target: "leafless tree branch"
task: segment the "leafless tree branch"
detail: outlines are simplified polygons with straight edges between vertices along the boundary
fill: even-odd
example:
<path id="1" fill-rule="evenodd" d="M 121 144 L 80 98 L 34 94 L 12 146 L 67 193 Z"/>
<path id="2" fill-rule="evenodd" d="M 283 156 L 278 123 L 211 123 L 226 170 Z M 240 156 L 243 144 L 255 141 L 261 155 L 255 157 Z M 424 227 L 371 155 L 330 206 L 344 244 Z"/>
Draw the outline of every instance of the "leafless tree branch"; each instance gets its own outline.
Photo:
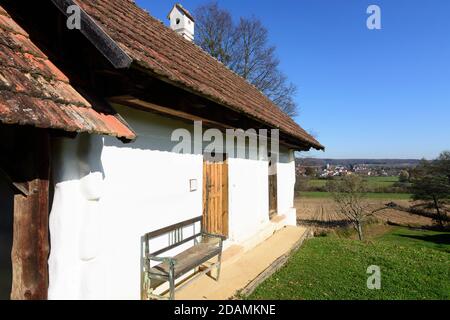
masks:
<path id="1" fill-rule="evenodd" d="M 278 106 L 282 110 L 290 116 L 296 116 L 298 107 L 295 101 L 297 90 L 296 86 L 288 81 L 286 76 L 279 70 L 279 61 L 275 55 L 276 48 L 268 44 L 268 31 L 258 18 L 240 18 L 239 22 L 235 25 L 229 12 L 220 8 L 216 2 L 212 2 L 198 8 L 195 13 L 196 19 L 196 43 L 212 56 L 220 61 L 256 87 Z"/>

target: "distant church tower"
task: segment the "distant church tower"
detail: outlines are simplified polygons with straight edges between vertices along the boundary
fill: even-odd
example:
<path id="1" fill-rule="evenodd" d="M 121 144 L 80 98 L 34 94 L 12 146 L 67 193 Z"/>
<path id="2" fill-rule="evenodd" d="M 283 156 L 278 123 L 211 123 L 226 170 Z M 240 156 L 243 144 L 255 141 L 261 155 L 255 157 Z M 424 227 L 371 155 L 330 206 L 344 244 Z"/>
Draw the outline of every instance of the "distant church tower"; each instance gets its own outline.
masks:
<path id="1" fill-rule="evenodd" d="M 168 18 L 170 21 L 170 28 L 185 38 L 190 41 L 194 41 L 194 17 L 180 4 L 176 4 L 169 13 Z"/>

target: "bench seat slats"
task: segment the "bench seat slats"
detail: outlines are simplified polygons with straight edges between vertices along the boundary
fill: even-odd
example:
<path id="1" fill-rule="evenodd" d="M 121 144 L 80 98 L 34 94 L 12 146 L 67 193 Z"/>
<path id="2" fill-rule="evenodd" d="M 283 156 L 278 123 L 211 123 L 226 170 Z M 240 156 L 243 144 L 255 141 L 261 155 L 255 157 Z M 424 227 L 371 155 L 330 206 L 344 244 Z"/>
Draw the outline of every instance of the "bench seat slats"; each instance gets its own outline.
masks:
<path id="1" fill-rule="evenodd" d="M 179 277 L 203 263 L 215 257 L 221 252 L 221 248 L 209 243 L 201 243 L 188 249 L 173 257 L 176 262 L 174 272 L 174 277 Z M 149 272 L 151 275 L 155 275 L 159 277 L 168 277 L 170 268 L 169 263 L 165 262 L 157 265 L 152 268 L 150 268 Z"/>

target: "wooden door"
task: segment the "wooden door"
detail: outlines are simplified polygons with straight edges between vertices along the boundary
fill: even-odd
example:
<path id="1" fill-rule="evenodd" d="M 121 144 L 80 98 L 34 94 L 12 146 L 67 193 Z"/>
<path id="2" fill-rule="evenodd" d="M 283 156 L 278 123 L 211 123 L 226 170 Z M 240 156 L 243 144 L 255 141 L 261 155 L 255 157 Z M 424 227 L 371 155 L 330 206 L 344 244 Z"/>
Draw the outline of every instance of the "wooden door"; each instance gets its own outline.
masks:
<path id="1" fill-rule="evenodd" d="M 203 168 L 203 230 L 208 233 L 226 236 L 228 236 L 228 164 L 226 160 L 220 161 L 215 161 L 205 160 Z"/>
<path id="2" fill-rule="evenodd" d="M 272 218 L 277 212 L 277 175 L 275 174 L 271 174 L 273 175 L 269 175 L 269 217 Z"/>

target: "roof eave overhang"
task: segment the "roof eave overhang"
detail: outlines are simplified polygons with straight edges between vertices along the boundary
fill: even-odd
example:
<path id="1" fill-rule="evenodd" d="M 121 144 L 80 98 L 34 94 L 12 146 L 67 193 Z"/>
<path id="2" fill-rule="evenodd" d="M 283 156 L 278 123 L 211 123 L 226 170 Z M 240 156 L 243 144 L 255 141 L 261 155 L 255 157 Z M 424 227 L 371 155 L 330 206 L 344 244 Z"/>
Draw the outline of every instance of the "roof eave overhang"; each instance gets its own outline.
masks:
<path id="1" fill-rule="evenodd" d="M 243 114 L 247 117 L 252 119 L 260 123 L 269 127 L 273 127 L 274 126 L 264 122 L 252 115 L 241 111 L 228 105 L 223 102 L 218 100 L 211 96 L 186 87 L 185 85 L 177 81 L 168 78 L 163 75 L 157 73 L 144 68 L 139 64 L 133 61 L 129 68 L 131 68 L 147 74 L 157 79 L 194 95 L 199 96 L 233 111 L 237 111 Z M 313 143 L 309 141 L 301 139 L 281 130 L 280 131 L 282 136 L 287 137 L 279 141 L 282 144 L 294 150 L 299 151 L 308 151 L 314 149 L 320 151 L 324 151 L 326 148 L 319 143 Z M 275 127 L 274 127 L 274 129 L 280 129 Z"/>
<path id="2" fill-rule="evenodd" d="M 178 82 L 156 73 L 143 68 L 139 65 L 120 47 L 118 43 L 111 38 L 74 0 L 51 0 L 54 5 L 68 18 L 70 14 L 66 11 L 68 7 L 74 5 L 80 7 L 81 23 L 82 26 L 80 31 L 102 54 L 116 69 L 126 69 L 133 68 L 141 71 L 169 84 L 184 90 L 192 94 L 200 96 L 213 102 L 235 111 L 240 111 L 206 94 L 193 90 Z M 285 145 L 289 146 L 297 151 L 308 151 L 313 148 L 317 150 L 326 150 L 323 146 L 318 143 L 312 143 L 306 140 L 302 140 L 286 132 L 283 133 L 290 137 L 291 142 L 283 141 Z M 262 121 L 254 116 L 247 113 L 242 113 L 246 116 L 263 124 L 271 127 L 273 126 Z"/>

